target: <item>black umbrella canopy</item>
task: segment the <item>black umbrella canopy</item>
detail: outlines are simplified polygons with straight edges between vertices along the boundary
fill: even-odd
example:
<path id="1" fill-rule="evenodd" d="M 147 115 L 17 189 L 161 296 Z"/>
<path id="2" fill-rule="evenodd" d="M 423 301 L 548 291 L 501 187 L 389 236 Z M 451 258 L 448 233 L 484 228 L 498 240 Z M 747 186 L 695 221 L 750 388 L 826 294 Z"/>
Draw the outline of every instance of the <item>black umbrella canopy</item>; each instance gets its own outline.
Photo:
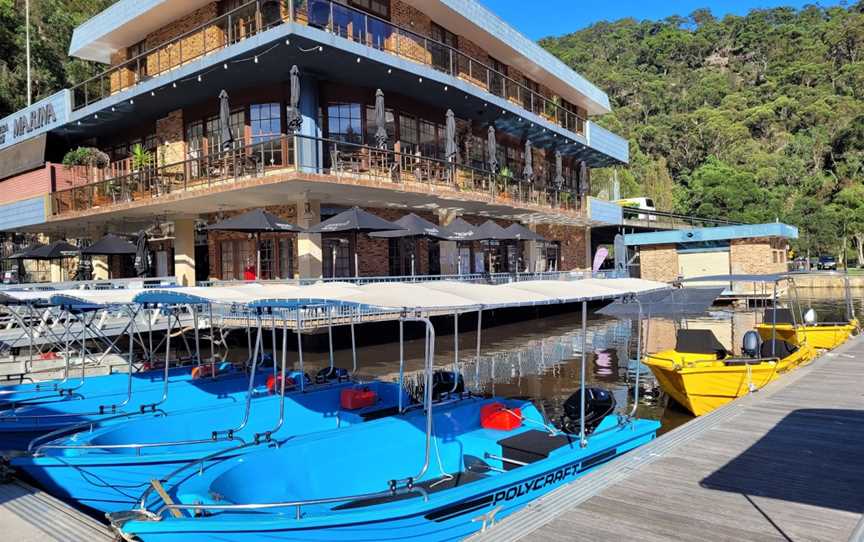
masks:
<path id="1" fill-rule="evenodd" d="M 365 232 L 388 231 L 402 230 L 402 227 L 392 222 L 387 221 L 356 206 L 355 206 L 312 227 L 307 232 L 312 233 L 357 232 Z"/>
<path id="2" fill-rule="evenodd" d="M 495 130 L 493 126 L 488 127 L 487 140 L 487 153 L 489 157 L 488 162 L 490 171 L 494 173 L 496 172 L 498 167 L 497 152 L 497 143 Z"/>
<path id="3" fill-rule="evenodd" d="M 457 217 L 446 227 L 450 233 L 448 240 L 455 241 L 469 241 L 480 240 L 480 238 L 476 236 L 477 234 L 478 227 L 469 223 L 460 217 Z"/>
<path id="4" fill-rule="evenodd" d="M 517 238 L 495 222 L 491 220 L 488 220 L 476 228 L 476 239 L 481 240 L 495 240 L 499 241 L 510 240 L 516 240 Z"/>
<path id="5" fill-rule="evenodd" d="M 445 160 L 450 161 L 455 161 L 457 152 L 456 133 L 456 127 L 455 116 L 452 110 L 448 109 L 446 113 L 445 132 Z"/>
<path id="6" fill-rule="evenodd" d="M 530 140 L 526 140 L 524 153 L 525 155 L 524 164 L 523 175 L 526 181 L 531 182 L 533 178 L 534 174 L 533 165 L 533 159 L 532 144 Z"/>
<path id="7" fill-rule="evenodd" d="M 131 255 L 136 255 L 136 245 L 123 238 L 112 234 L 108 234 L 97 242 L 81 251 L 81 255 L 96 256 Z"/>
<path id="8" fill-rule="evenodd" d="M 230 123 L 230 113 L 231 115 L 228 93 L 223 89 L 219 95 L 220 106 L 219 110 L 220 132 L 220 142 L 222 150 L 227 150 L 232 144 L 234 140 Z"/>
<path id="9" fill-rule="evenodd" d="M 146 232 L 142 229 L 138 234 L 136 241 L 136 249 L 134 265 L 138 277 L 146 277 L 149 271 L 150 266 Z"/>
<path id="10" fill-rule="evenodd" d="M 369 234 L 372 237 L 389 238 L 414 237 L 424 237 L 442 239 L 449 239 L 452 234 L 448 229 L 433 223 L 411 212 L 393 223 L 400 226 L 403 229 L 392 231 L 388 231 L 373 233 Z"/>
<path id="11" fill-rule="evenodd" d="M 387 140 L 388 138 L 386 128 L 386 111 L 383 91 L 381 89 L 377 89 L 375 99 L 375 119 L 376 129 L 375 140 L 378 148 L 383 149 L 387 147 Z"/>
<path id="12" fill-rule="evenodd" d="M 21 251 L 12 254 L 5 258 L 7 260 L 21 260 L 28 259 L 28 255 L 33 252 L 45 246 L 37 243 L 28 247 Z"/>
<path id="13" fill-rule="evenodd" d="M 303 228 L 286 222 L 282 219 L 262 209 L 255 209 L 246 213 L 227 219 L 221 221 L 215 224 L 209 225 L 206 229 L 212 231 L 228 231 L 254 233 L 274 232 L 279 233 L 304 232 Z"/>
<path id="14" fill-rule="evenodd" d="M 302 125 L 302 116 L 299 109 L 300 95 L 300 72 L 297 65 L 293 65 L 290 71 L 290 101 L 287 113 L 288 118 L 287 120 L 289 129 L 295 132 L 299 130 Z"/>
<path id="15" fill-rule="evenodd" d="M 56 241 L 25 254 L 24 259 L 45 260 L 55 260 L 74 256 L 80 253 L 80 248 L 65 241 Z"/>
<path id="16" fill-rule="evenodd" d="M 514 239 L 524 241 L 547 241 L 544 237 L 522 225 L 523 224 L 514 223 L 504 230 Z"/>

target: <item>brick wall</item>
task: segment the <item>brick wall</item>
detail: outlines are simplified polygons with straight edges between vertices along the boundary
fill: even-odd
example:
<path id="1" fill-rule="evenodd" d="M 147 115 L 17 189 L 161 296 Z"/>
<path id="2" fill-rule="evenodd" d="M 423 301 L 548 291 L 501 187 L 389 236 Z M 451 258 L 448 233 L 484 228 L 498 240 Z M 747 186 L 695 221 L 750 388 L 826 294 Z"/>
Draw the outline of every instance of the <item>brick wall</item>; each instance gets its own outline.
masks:
<path id="1" fill-rule="evenodd" d="M 561 250 L 561 259 L 559 269 L 563 271 L 578 270 L 583 270 L 589 267 L 586 263 L 586 235 L 585 228 L 573 226 L 550 224 L 539 224 L 536 228 L 537 232 L 549 241 L 559 241 Z"/>
<path id="2" fill-rule="evenodd" d="M 158 145 L 157 152 L 157 159 L 160 165 L 173 164 L 186 160 L 186 154 L 184 136 L 184 119 L 182 110 L 174 110 L 166 116 L 156 121 L 156 133 Z"/>
<path id="3" fill-rule="evenodd" d="M 37 196 L 51 193 L 51 170 L 54 166 L 47 163 L 45 167 L 4 179 L 0 183 L 0 203 L 8 203 Z"/>
<path id="4" fill-rule="evenodd" d="M 736 274 L 760 274 L 779 273 L 787 271 L 785 240 L 768 238 L 755 238 L 751 239 L 744 239 L 732 240 L 730 244 L 730 255 L 731 273 Z"/>
<path id="5" fill-rule="evenodd" d="M 640 254 L 641 278 L 649 280 L 654 280 L 664 282 L 670 282 L 676 280 L 679 274 L 678 255 L 675 245 L 651 245 L 641 247 Z"/>
<path id="6" fill-rule="evenodd" d="M 406 28 L 423 36 L 430 36 L 432 21 L 426 14 L 398 0 L 392 0 L 391 5 L 391 20 L 395 25 Z M 425 48 L 423 40 L 411 35 L 394 32 L 392 36 L 386 41 L 386 48 L 412 60 L 427 64 L 431 63 L 431 55 Z"/>

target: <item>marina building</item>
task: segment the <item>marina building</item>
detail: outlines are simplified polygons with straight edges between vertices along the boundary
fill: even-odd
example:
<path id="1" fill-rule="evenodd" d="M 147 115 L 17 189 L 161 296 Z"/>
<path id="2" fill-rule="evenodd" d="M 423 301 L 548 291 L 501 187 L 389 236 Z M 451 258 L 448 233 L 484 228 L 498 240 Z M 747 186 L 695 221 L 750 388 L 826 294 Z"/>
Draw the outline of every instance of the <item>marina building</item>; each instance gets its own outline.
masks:
<path id="1" fill-rule="evenodd" d="M 205 225 L 253 208 L 264 208 L 291 223 L 307 228 L 355 204 L 389 221 L 411 212 L 444 226 L 459 216 L 475 226 L 491 218 L 503 226 L 521 222 L 547 239 L 520 243 L 411 241 L 330 234 L 277 234 L 261 236 L 261 279 L 353 275 L 352 253 L 358 253 L 360 276 L 406 275 L 409 251 L 423 274 L 470 272 L 580 269 L 589 267 L 591 215 L 587 203 L 592 169 L 628 163 L 628 142 L 591 120 L 610 111 L 608 95 L 473 0 L 148 0 L 120 0 L 74 30 L 69 55 L 105 65 L 100 75 L 48 97 L 0 121 L 0 230 L 39 232 L 52 238 L 97 239 L 107 232 L 128 233 L 148 229 L 155 275 L 175 275 L 182 285 L 202 280 L 244 278 L 256 246 L 250 235 L 206 232 Z M 455 130 L 455 148 L 447 149 L 448 113 Z M 96 279 L 123 271 L 95 264 Z M 220 107 L 230 107 L 230 125 L 220 123 Z M 76 166 L 59 164 L 80 147 Z"/>

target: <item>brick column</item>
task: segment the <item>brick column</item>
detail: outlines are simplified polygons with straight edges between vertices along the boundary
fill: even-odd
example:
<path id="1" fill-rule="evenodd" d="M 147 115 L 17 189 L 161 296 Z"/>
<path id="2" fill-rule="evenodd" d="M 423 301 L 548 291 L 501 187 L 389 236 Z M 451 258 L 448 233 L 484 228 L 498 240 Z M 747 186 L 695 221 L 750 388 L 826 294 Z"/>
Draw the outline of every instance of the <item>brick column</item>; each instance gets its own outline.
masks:
<path id="1" fill-rule="evenodd" d="M 454 241 L 439 241 L 439 249 L 440 269 L 442 275 L 454 275 L 458 274 L 458 243 Z M 438 223 L 442 226 L 447 226 L 458 216 L 457 212 L 442 209 L 438 211 Z"/>
<path id="2" fill-rule="evenodd" d="M 175 240 L 174 241 L 174 260 L 175 276 L 178 283 L 183 286 L 194 286 L 196 282 L 195 261 L 195 219 L 180 219 L 174 221 Z"/>
<path id="3" fill-rule="evenodd" d="M 322 249 L 322 238 L 320 234 L 298 234 L 298 270 L 299 278 L 322 278 L 322 264 L 323 260 Z M 320 200 L 313 200 L 306 194 L 303 198 L 297 201 L 297 225 L 304 228 L 308 228 L 319 223 L 321 219 Z"/>

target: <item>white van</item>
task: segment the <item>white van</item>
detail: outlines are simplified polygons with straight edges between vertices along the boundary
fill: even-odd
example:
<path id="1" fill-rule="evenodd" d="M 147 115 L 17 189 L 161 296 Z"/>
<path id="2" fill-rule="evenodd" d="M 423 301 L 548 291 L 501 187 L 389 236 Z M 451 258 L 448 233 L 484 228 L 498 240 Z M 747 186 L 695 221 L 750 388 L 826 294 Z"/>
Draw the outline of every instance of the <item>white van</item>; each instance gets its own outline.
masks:
<path id="1" fill-rule="evenodd" d="M 639 197 L 637 198 L 629 198 L 616 200 L 614 203 L 626 208 L 635 208 L 648 211 L 657 211 L 656 207 L 652 199 L 647 197 Z M 640 214 L 638 216 L 638 220 L 655 220 L 658 218 L 654 215 Z"/>

